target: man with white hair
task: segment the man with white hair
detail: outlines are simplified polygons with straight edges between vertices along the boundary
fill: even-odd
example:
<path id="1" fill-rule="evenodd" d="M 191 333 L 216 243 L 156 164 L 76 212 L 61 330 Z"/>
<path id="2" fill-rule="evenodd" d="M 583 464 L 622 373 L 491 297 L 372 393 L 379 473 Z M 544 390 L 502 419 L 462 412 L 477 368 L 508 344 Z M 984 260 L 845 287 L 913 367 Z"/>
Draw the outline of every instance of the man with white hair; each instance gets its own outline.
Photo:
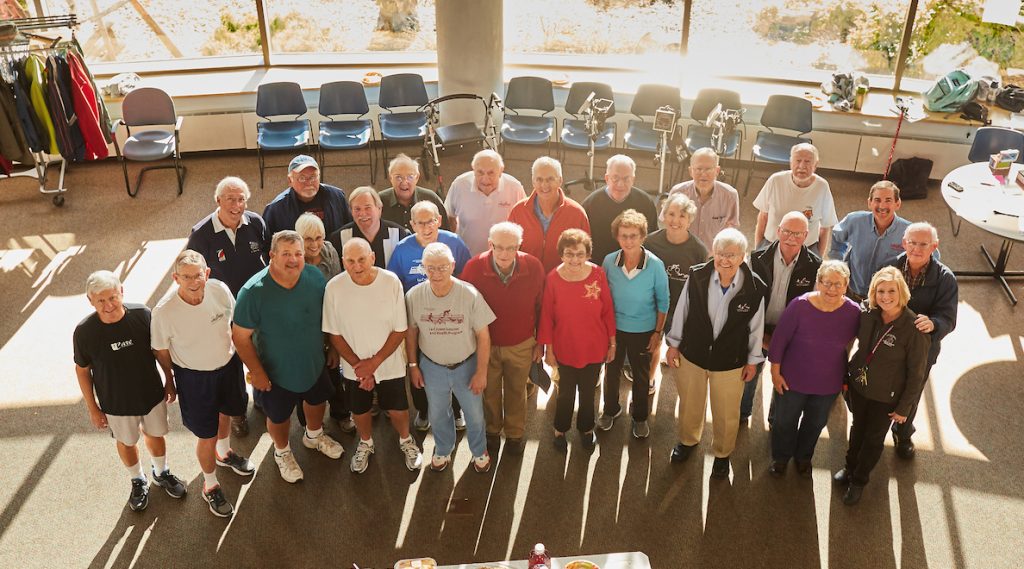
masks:
<path id="1" fill-rule="evenodd" d="M 118 455 L 131 476 L 131 492 L 127 503 L 132 511 L 143 511 L 148 505 L 149 491 L 147 478 L 143 471 L 136 445 L 141 434 L 151 457 L 153 482 L 163 488 L 172 498 L 182 498 L 186 493 L 185 485 L 167 468 L 165 435 L 168 431 L 167 403 L 173 402 L 176 397 L 173 381 L 162 382 L 151 347 L 151 312 L 144 304 L 123 304 L 123 289 L 119 278 L 111 271 L 97 271 L 88 276 L 86 284 L 87 299 L 95 310 L 75 327 L 73 338 L 75 371 L 90 420 L 97 429 L 108 430 L 115 441 Z"/>
<path id="2" fill-rule="evenodd" d="M 491 345 L 487 383 L 484 393 L 484 410 L 489 447 L 496 448 L 503 430 L 506 437 L 505 449 L 512 455 L 522 454 L 527 404 L 527 383 L 532 363 L 541 361 L 544 347 L 536 343 L 536 332 L 546 274 L 540 261 L 533 256 L 518 250 L 522 242 L 523 228 L 513 222 L 500 222 L 491 227 L 488 240 L 490 250 L 475 257 L 468 262 L 460 278 L 476 287 L 497 317 L 489 326 Z"/>
<path id="3" fill-rule="evenodd" d="M 210 271 L 203 256 L 195 251 L 186 249 L 176 258 L 172 277 L 176 285 L 158 303 L 152 313 L 152 348 L 165 376 L 173 382 L 178 395 L 183 423 L 198 439 L 196 453 L 204 477 L 203 494 L 213 514 L 220 517 L 232 516 L 234 509 L 224 494 L 216 476 L 216 466 L 226 467 L 243 476 L 251 476 L 255 471 L 249 460 L 233 451 L 230 445 L 230 417 L 242 414 L 248 402 L 241 363 L 236 354 L 231 339 L 231 324 L 235 302 L 230 290 L 222 281 L 209 279 Z"/>
<path id="4" fill-rule="evenodd" d="M 646 217 L 649 228 L 658 228 L 658 217 L 655 203 L 649 194 L 634 185 L 636 177 L 636 165 L 632 158 L 623 154 L 612 155 L 607 161 L 605 176 L 606 186 L 593 192 L 583 200 L 582 205 L 586 211 L 592 231 L 593 249 L 591 257 L 599 266 L 607 255 L 619 249 L 617 241 L 611 230 L 612 221 L 620 214 L 629 209 L 634 209 Z"/>
<path id="5" fill-rule="evenodd" d="M 561 164 L 553 158 L 543 156 L 536 159 L 531 167 L 533 190 L 530 196 L 516 204 L 510 212 L 508 220 L 523 228 L 521 250 L 539 259 L 543 265 L 545 274 L 557 267 L 562 262 L 557 247 L 557 243 L 562 233 L 568 229 L 580 229 L 589 234 L 591 229 L 586 213 L 582 206 L 574 200 L 566 196 L 561 186 L 563 181 Z"/>
<path id="6" fill-rule="evenodd" d="M 697 208 L 690 226 L 690 232 L 697 236 L 703 244 L 713 243 L 714 237 L 722 230 L 731 227 L 739 228 L 739 198 L 737 190 L 730 185 L 717 179 L 721 171 L 719 164 L 719 156 L 710 148 L 705 147 L 694 152 L 690 159 L 689 172 L 692 179 L 674 186 L 668 194 L 682 193 L 691 199 Z"/>
<path id="7" fill-rule="evenodd" d="M 405 389 L 406 364 L 405 355 L 399 348 L 405 338 L 407 323 L 403 288 L 394 274 L 375 266 L 373 252 L 369 242 L 361 238 L 353 238 L 345 242 L 341 256 L 346 271 L 331 279 L 326 288 L 323 310 L 323 330 L 342 359 L 342 376 L 347 385 L 348 406 L 352 411 L 359 439 L 350 467 L 353 473 L 364 473 L 368 467 L 369 457 L 376 451 L 372 435 L 372 417 L 370 413 L 375 393 L 382 409 L 389 411 L 388 417 L 399 435 L 399 446 L 405 457 L 406 468 L 416 470 L 422 466 L 422 455 L 409 430 L 408 400 Z"/>
<path id="8" fill-rule="evenodd" d="M 467 437 L 472 456 L 473 467 L 478 473 L 490 470 L 491 460 L 486 447 L 484 416 L 481 395 L 486 386 L 490 351 L 489 324 L 495 320 L 495 315 L 478 291 L 470 285 L 452 277 L 456 259 L 445 243 L 431 243 L 423 251 L 423 265 L 429 280 L 413 287 L 407 294 L 408 329 L 406 335 L 406 349 L 410 378 L 413 385 L 425 389 L 430 403 L 429 410 L 435 444 L 431 465 L 431 470 L 442 471 L 449 465 L 455 448 L 456 438 L 453 409 L 450 402 L 453 395 L 460 402 L 466 423 Z"/>
<path id="9" fill-rule="evenodd" d="M 809 224 L 809 230 L 803 242 L 811 249 L 817 248 L 817 254 L 823 258 L 828 253 L 832 227 L 838 223 L 834 202 L 828 182 L 815 173 L 819 159 L 818 150 L 811 143 L 800 143 L 791 148 L 790 170 L 778 172 L 768 178 L 753 204 L 759 211 L 755 233 L 755 247 L 761 248 L 770 242 L 778 240 L 777 229 L 783 215 L 791 211 L 797 211 L 804 214 Z"/>
<path id="10" fill-rule="evenodd" d="M 449 216 L 440 197 L 432 190 L 418 186 L 420 175 L 419 163 L 405 154 L 399 154 L 389 162 L 388 174 L 392 187 L 380 192 L 380 196 L 383 203 L 382 219 L 402 226 L 411 231 L 415 231 L 411 218 L 411 208 L 417 203 L 424 201 L 430 201 L 437 207 L 441 216 L 440 229 L 451 230 Z"/>
<path id="11" fill-rule="evenodd" d="M 375 264 L 378 268 L 386 268 L 392 254 L 398 243 L 411 233 L 404 226 L 382 219 L 383 203 L 381 197 L 372 187 L 364 186 L 355 189 L 348 197 L 355 221 L 344 226 L 333 234 L 328 235 L 328 240 L 339 253 L 348 241 L 354 238 L 360 238 L 369 242 L 374 254 Z"/>
<path id="12" fill-rule="evenodd" d="M 307 155 L 297 155 L 290 163 L 288 169 L 289 186 L 274 198 L 264 209 L 263 216 L 271 235 L 283 230 L 292 230 L 299 216 L 307 212 L 313 213 L 323 221 L 327 236 L 353 220 L 343 189 L 322 183 L 320 179 L 320 169 L 315 159 Z"/>
<path id="13" fill-rule="evenodd" d="M 505 164 L 501 155 L 494 150 L 487 149 L 476 152 L 471 163 L 471 170 L 460 175 L 453 180 L 445 200 L 445 207 L 451 216 L 453 230 L 464 240 L 472 255 L 478 255 L 488 249 L 489 229 L 495 224 L 506 220 L 513 206 L 526 197 L 522 184 L 509 174 L 504 173 Z"/>

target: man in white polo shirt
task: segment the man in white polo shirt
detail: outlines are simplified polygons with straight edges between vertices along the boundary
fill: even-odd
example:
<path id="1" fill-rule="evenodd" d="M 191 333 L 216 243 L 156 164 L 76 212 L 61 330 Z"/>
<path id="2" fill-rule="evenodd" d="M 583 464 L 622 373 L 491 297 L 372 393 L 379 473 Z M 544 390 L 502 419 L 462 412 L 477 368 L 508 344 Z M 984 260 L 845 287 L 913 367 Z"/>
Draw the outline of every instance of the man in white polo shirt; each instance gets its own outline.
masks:
<path id="1" fill-rule="evenodd" d="M 473 169 L 457 177 L 451 184 L 444 204 L 451 218 L 452 230 L 464 240 L 473 256 L 489 250 L 488 240 L 490 228 L 497 223 L 507 220 L 509 212 L 515 204 L 526 198 L 526 193 L 521 183 L 510 175 L 504 173 L 504 164 L 502 156 L 489 148 L 476 153 L 471 163 Z"/>
<path id="2" fill-rule="evenodd" d="M 375 452 L 370 411 L 375 393 L 381 408 L 388 411 L 388 415 L 399 436 L 399 445 L 404 455 L 407 468 L 414 471 L 422 466 L 422 455 L 409 430 L 408 398 L 405 387 L 406 366 L 405 355 L 399 348 L 405 337 L 407 322 L 402 284 L 394 274 L 375 266 L 375 256 L 368 241 L 354 236 L 345 242 L 341 253 L 345 271 L 331 279 L 326 288 L 323 309 L 323 330 L 341 357 L 343 378 L 348 383 L 346 391 L 360 440 L 351 462 L 351 471 L 362 474 L 367 468 L 370 455 Z"/>

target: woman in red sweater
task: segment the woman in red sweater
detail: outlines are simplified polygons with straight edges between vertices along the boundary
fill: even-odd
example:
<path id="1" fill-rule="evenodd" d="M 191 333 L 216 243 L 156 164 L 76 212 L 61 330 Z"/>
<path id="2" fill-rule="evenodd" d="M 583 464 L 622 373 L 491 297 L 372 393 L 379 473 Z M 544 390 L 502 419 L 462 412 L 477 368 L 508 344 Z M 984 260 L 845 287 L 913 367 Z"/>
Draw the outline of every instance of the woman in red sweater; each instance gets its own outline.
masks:
<path id="1" fill-rule="evenodd" d="M 575 399 L 579 394 L 579 411 L 575 425 L 581 433 L 582 445 L 588 451 L 595 448 L 594 426 L 595 422 L 594 394 L 602 365 L 614 358 L 616 332 L 614 308 L 609 286 L 603 270 L 587 260 L 592 252 L 592 241 L 587 233 L 578 229 L 568 229 L 561 234 L 556 247 L 563 262 L 547 276 L 539 326 L 537 342 L 546 346 L 546 362 L 552 367 L 557 366 L 560 378 L 554 423 L 555 432 L 554 445 L 564 453 L 568 446 L 565 434 L 570 428 Z"/>

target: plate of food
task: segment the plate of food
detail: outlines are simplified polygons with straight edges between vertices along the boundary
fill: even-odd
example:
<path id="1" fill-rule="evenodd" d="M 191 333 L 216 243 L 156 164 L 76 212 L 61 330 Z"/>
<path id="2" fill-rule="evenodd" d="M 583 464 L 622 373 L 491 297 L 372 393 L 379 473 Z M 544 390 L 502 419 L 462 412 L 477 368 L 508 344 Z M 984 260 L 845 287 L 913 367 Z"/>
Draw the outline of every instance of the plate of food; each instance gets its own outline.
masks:
<path id="1" fill-rule="evenodd" d="M 362 83 L 367 86 L 374 86 L 379 85 L 382 79 L 382 74 L 378 72 L 367 72 L 362 79 Z"/>
<path id="2" fill-rule="evenodd" d="M 394 566 L 394 569 L 435 569 L 437 566 L 437 562 L 432 558 L 418 558 L 416 559 L 406 559 L 398 561 Z"/>
<path id="3" fill-rule="evenodd" d="M 565 565 L 563 569 L 600 569 L 598 565 L 590 561 L 584 560 L 574 560 Z"/>

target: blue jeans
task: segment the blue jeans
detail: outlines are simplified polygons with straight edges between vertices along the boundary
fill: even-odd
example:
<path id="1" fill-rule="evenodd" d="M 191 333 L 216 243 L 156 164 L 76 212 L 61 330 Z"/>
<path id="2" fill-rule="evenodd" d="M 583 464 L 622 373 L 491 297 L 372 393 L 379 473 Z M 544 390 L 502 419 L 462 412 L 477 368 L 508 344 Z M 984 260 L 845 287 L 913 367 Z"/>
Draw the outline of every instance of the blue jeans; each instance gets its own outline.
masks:
<path id="1" fill-rule="evenodd" d="M 810 462 L 821 432 L 827 423 L 829 414 L 837 394 L 823 395 L 809 395 L 790 390 L 780 395 L 775 393 L 775 414 L 771 432 L 772 460 L 786 462 L 792 458 L 799 462 Z"/>
<path id="2" fill-rule="evenodd" d="M 751 416 L 757 387 L 761 380 L 763 368 L 766 365 L 764 361 L 757 365 L 754 377 L 751 381 L 745 383 L 740 405 L 740 420 L 746 420 Z M 775 417 L 775 398 L 776 394 L 769 380 L 764 388 L 773 390 L 772 397 L 770 404 L 768 417 L 769 425 L 772 425 Z"/>
<path id="3" fill-rule="evenodd" d="M 482 395 L 474 394 L 468 386 L 477 366 L 477 358 L 475 354 L 453 370 L 433 362 L 421 354 L 419 363 L 423 376 L 428 405 L 428 412 L 435 443 L 434 456 L 448 456 L 453 453 L 456 442 L 456 434 L 451 399 L 453 394 L 460 404 L 467 426 L 466 432 L 469 446 L 474 457 L 484 456 L 486 449 L 485 423 L 482 399 Z"/>

